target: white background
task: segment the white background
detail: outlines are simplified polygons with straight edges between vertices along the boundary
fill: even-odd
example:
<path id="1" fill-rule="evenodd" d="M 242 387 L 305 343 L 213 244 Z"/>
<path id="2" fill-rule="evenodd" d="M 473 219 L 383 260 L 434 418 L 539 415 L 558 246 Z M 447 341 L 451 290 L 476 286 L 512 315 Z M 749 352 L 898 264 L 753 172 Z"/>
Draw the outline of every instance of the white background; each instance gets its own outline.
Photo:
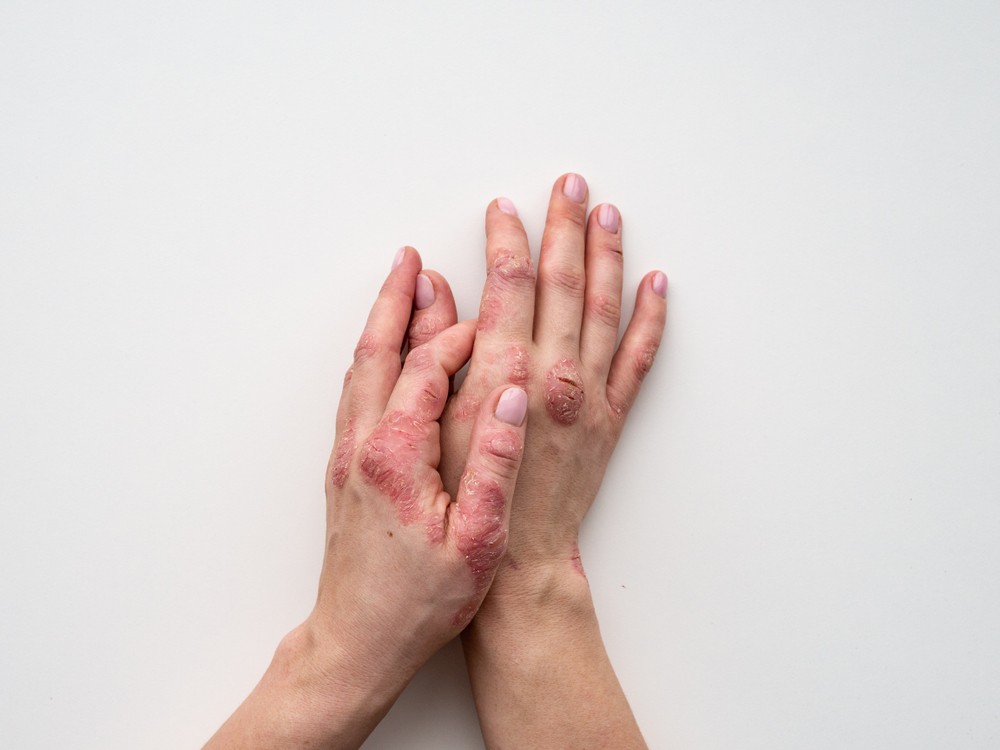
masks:
<path id="1" fill-rule="evenodd" d="M 997 748 L 1000 739 L 1000 6 L 996 2 L 364 3 L 3 3 L 0 9 L 0 747 L 22 750 L 200 747 L 261 676 L 279 639 L 310 611 L 324 539 L 322 482 L 339 385 L 365 316 L 398 246 L 408 242 L 452 281 L 462 317 L 474 316 L 484 275 L 482 218 L 488 201 L 505 194 L 518 205 L 536 251 L 551 183 L 566 170 L 586 176 L 594 202 L 614 201 L 623 213 L 628 296 L 647 269 L 662 268 L 671 277 L 667 337 L 582 533 L 582 550 L 609 653 L 650 746 L 668 748 Z M 481 748 L 460 649 L 453 643 L 426 666 L 365 747 Z"/>

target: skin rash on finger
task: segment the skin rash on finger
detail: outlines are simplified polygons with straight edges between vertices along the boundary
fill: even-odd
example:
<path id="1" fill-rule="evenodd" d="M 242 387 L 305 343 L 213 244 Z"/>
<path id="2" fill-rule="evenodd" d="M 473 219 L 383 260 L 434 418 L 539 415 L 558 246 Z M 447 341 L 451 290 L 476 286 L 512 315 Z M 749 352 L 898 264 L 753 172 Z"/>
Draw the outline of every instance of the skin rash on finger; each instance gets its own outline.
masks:
<path id="1" fill-rule="evenodd" d="M 476 469 L 466 469 L 462 481 L 461 502 L 450 510 L 459 517 L 452 520 L 458 524 L 457 548 L 464 557 L 472 576 L 474 584 L 474 593 L 467 604 L 454 615 L 453 623 L 457 628 L 470 622 L 492 581 L 493 575 L 506 550 L 507 542 L 507 533 L 503 523 L 506 506 L 506 498 L 499 484 L 495 480 L 481 478 Z"/>
<path id="2" fill-rule="evenodd" d="M 365 481 L 387 496 L 395 508 L 397 516 L 403 525 L 412 524 L 421 517 L 422 512 L 414 478 L 416 466 L 419 460 L 421 443 L 426 439 L 427 426 L 402 412 L 394 412 L 385 416 L 361 447 L 359 466 L 361 474 Z"/>
<path id="3" fill-rule="evenodd" d="M 505 351 L 505 370 L 506 382 L 523 387 L 527 385 L 529 379 L 530 369 L 530 364 L 529 355 L 526 348 L 520 345 L 512 345 Z"/>
<path id="4" fill-rule="evenodd" d="M 422 315 L 418 313 L 415 315 L 410 327 L 409 334 L 411 345 L 419 345 L 428 341 L 441 331 L 448 327 L 441 315 L 431 313 Z"/>
<path id="5" fill-rule="evenodd" d="M 339 441 L 335 450 L 332 471 L 332 477 L 333 485 L 338 489 L 343 487 L 346 481 L 355 449 L 356 421 L 352 416 L 347 422 L 344 432 Z"/>
<path id="6" fill-rule="evenodd" d="M 523 445 L 518 435 L 509 430 L 502 429 L 489 432 L 480 443 L 479 452 L 484 455 L 492 455 L 514 461 L 518 460 L 521 456 Z"/>
<path id="7" fill-rule="evenodd" d="M 546 373 L 545 384 L 545 401 L 547 412 L 556 423 L 566 426 L 575 424 L 584 400 L 583 380 L 574 361 L 568 358 L 562 358 Z"/>
<path id="8" fill-rule="evenodd" d="M 481 302 L 477 329 L 482 332 L 491 330 L 508 315 L 509 311 L 504 299 L 503 289 L 513 283 L 533 283 L 535 274 L 530 258 L 517 255 L 505 248 L 496 251 L 493 263 L 488 269 L 486 286 Z"/>

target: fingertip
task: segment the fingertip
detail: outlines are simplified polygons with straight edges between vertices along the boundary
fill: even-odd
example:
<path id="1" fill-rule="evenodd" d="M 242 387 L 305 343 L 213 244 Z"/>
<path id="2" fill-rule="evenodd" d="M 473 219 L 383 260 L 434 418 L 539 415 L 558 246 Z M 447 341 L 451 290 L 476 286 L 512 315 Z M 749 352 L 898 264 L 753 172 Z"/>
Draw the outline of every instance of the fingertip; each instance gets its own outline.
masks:
<path id="1" fill-rule="evenodd" d="M 652 275 L 650 285 L 653 291 L 660 297 L 664 299 L 666 298 L 668 280 L 666 275 L 661 271 L 655 271 Z"/>
<path id="2" fill-rule="evenodd" d="M 587 196 L 588 187 L 586 181 L 581 175 L 574 173 L 568 173 L 562 177 L 562 194 L 569 199 L 576 203 L 584 203 Z"/>
<path id="3" fill-rule="evenodd" d="M 595 209 L 597 221 L 601 228 L 605 231 L 611 234 L 617 234 L 620 226 L 620 213 L 616 206 L 606 202 Z"/>
<path id="4" fill-rule="evenodd" d="M 421 271 L 422 261 L 419 252 L 411 246 L 405 245 L 397 250 L 391 266 L 391 272 L 402 266 L 407 266 L 415 263 L 415 272 Z"/>
<path id="5" fill-rule="evenodd" d="M 496 199 L 497 208 L 504 213 L 514 217 L 518 217 L 517 209 L 511 200 L 505 197 L 501 197 Z"/>

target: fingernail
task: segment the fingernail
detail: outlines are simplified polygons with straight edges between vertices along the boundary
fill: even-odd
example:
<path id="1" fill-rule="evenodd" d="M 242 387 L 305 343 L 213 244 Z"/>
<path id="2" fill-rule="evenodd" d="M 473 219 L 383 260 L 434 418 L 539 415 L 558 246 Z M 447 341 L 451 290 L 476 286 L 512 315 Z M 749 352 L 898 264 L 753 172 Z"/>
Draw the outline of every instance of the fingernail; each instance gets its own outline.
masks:
<path id="1" fill-rule="evenodd" d="M 504 197 L 497 198 L 498 209 L 507 214 L 514 216 L 518 216 L 517 210 L 512 201 Z"/>
<path id="2" fill-rule="evenodd" d="M 525 391 L 517 387 L 511 387 L 504 392 L 499 399 L 495 412 L 496 419 L 515 426 L 520 426 L 524 420 L 527 408 L 527 396 Z"/>
<path id="3" fill-rule="evenodd" d="M 393 270 L 400 265 L 403 260 L 405 256 L 405 250 L 406 250 L 405 246 L 400 248 L 397 252 L 394 260 L 392 264 L 392 268 Z"/>
<path id="4" fill-rule="evenodd" d="M 667 278 L 665 274 L 661 272 L 657 272 L 652 279 L 652 288 L 654 292 L 663 298 L 665 298 L 667 290 Z"/>
<path id="5" fill-rule="evenodd" d="M 416 284 L 415 288 L 414 301 L 416 309 L 421 310 L 427 308 L 435 301 L 435 295 L 434 288 L 430 278 L 422 274 L 416 275 Z"/>
<path id="6" fill-rule="evenodd" d="M 602 228 L 611 233 L 616 233 L 618 229 L 620 216 L 617 208 L 611 204 L 603 204 L 598 211 L 598 222 Z"/>
<path id="7" fill-rule="evenodd" d="M 574 173 L 570 173 L 565 177 L 563 188 L 563 192 L 566 197 L 578 203 L 582 203 L 585 199 L 587 188 L 585 180 L 579 175 Z"/>

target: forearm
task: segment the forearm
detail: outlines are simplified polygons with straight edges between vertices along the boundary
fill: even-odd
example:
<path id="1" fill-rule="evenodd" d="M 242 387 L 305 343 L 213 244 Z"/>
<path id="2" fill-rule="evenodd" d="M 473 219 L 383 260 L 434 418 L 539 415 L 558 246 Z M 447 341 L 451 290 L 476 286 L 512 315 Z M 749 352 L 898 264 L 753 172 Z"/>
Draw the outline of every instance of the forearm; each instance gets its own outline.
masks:
<path id="1" fill-rule="evenodd" d="M 604 647 L 586 578 L 569 563 L 543 570 L 504 567 L 472 624 L 463 632 L 463 643 L 473 691 L 487 748 L 530 747 L 561 748 L 613 747 L 618 748 L 646 748 Z"/>

